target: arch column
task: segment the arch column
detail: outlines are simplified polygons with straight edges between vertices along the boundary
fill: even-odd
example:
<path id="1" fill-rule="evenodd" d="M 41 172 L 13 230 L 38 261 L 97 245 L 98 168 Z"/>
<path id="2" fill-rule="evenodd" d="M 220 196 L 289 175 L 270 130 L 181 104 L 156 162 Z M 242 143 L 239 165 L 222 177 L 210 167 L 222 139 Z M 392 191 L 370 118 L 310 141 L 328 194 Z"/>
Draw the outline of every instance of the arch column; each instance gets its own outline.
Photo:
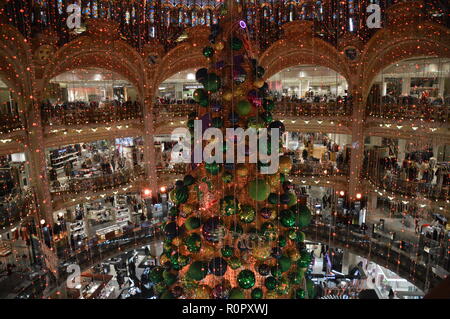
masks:
<path id="1" fill-rule="evenodd" d="M 147 179 L 145 183 L 146 186 L 149 187 L 152 192 L 152 196 L 155 197 L 158 191 L 158 186 L 157 181 L 158 177 L 156 167 L 156 160 L 154 142 L 155 130 L 154 125 L 153 102 L 154 99 L 152 95 L 147 95 L 143 100 L 143 108 L 144 130 L 143 140 L 144 142 L 144 161 L 145 175 Z"/>
<path id="2" fill-rule="evenodd" d="M 349 188 L 348 193 L 350 201 L 356 200 L 356 193 L 362 193 L 362 185 L 360 181 L 364 158 L 364 126 L 365 108 L 365 104 L 361 94 L 357 89 L 350 90 L 353 100 L 352 123 L 351 125 L 352 141 L 352 145 L 350 162 L 349 183 Z"/>
<path id="3" fill-rule="evenodd" d="M 38 212 L 40 219 L 44 218 L 46 222 L 53 226 L 53 209 L 48 177 L 47 174 L 47 165 L 46 161 L 44 137 L 40 111 L 40 105 L 36 99 L 32 99 L 30 102 L 25 104 L 27 107 L 26 125 L 28 129 L 27 140 L 28 158 L 30 165 L 30 173 L 31 171 L 30 181 L 36 194 Z"/>

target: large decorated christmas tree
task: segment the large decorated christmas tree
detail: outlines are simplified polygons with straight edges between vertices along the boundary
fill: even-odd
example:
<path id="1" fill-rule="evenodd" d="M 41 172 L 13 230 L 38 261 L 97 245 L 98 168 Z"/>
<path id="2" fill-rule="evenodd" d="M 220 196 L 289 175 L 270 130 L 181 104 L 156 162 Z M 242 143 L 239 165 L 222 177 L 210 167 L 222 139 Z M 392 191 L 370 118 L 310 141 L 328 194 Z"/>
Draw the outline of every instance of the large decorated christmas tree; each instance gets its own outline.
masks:
<path id="1" fill-rule="evenodd" d="M 221 151 L 225 153 L 232 147 L 238 147 L 240 143 L 244 143 L 246 163 L 192 163 L 188 173 L 183 180 L 177 181 L 169 197 L 174 206 L 170 209 L 169 220 L 163 227 L 165 238 L 159 267 L 153 269 L 150 277 L 160 298 L 227 298 L 231 299 L 252 298 L 313 298 L 312 281 L 304 277 L 312 258 L 304 245 L 305 235 L 301 230 L 310 223 L 311 215 L 307 207 L 298 200 L 292 185 L 287 178 L 292 166 L 291 158 L 282 154 L 282 148 L 278 148 L 279 166 L 274 174 L 262 174 L 261 168 L 270 164 L 261 162 L 249 163 L 248 159 L 252 150 L 246 139 L 235 138 L 221 143 Z M 215 141 L 194 141 L 194 120 L 202 120 L 203 130 L 212 127 L 222 130 L 225 136 L 225 128 L 280 129 L 280 134 L 284 132 L 283 122 L 273 120 L 271 112 L 275 106 L 269 94 L 268 85 L 262 78 L 265 71 L 252 54 L 250 40 L 246 32 L 245 23 L 236 18 L 239 12 L 225 7 L 219 24 L 211 26 L 210 45 L 204 48 L 203 53 L 210 63 L 209 67 L 200 69 L 196 73 L 196 79 L 204 88 L 195 90 L 194 98 L 198 104 L 197 110 L 189 116 L 188 126 L 191 131 L 192 145 L 201 142 L 203 147 Z M 270 135 L 267 139 L 267 153 L 272 152 Z M 281 145 L 281 138 L 276 143 Z"/>

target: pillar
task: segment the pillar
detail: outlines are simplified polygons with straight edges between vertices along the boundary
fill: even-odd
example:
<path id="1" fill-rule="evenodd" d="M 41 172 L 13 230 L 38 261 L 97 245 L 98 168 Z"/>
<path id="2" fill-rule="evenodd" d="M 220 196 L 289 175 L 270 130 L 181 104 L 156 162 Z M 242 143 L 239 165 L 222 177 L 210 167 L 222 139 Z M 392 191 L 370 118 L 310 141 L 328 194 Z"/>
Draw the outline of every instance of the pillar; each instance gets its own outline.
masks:
<path id="1" fill-rule="evenodd" d="M 383 80 L 382 85 L 382 96 L 386 96 L 387 94 L 387 82 L 384 82 Z"/>
<path id="2" fill-rule="evenodd" d="M 397 160 L 400 164 L 404 161 L 406 153 L 406 143 L 407 141 L 403 139 L 399 139 L 398 142 L 398 151 Z"/>
<path id="3" fill-rule="evenodd" d="M 411 85 L 411 78 L 409 77 L 404 77 L 406 78 L 402 78 L 402 93 L 400 94 L 407 96 L 405 95 L 410 95 Z"/>
<path id="4" fill-rule="evenodd" d="M 143 142 L 144 140 L 144 164 L 146 180 L 145 185 L 147 187 L 149 187 L 152 192 L 152 196 L 155 197 L 158 189 L 157 184 L 157 177 L 156 162 L 154 142 L 155 129 L 154 128 L 153 100 L 153 96 L 147 96 L 143 102 L 144 131 Z"/>
<path id="5" fill-rule="evenodd" d="M 49 180 L 47 174 L 47 166 L 45 152 L 44 136 L 40 110 L 40 103 L 35 99 L 29 100 L 31 99 L 26 98 L 24 110 L 27 110 L 26 123 L 28 128 L 26 142 L 27 156 L 30 166 L 30 183 L 35 191 L 37 202 L 37 207 L 39 215 L 39 220 L 44 218 L 46 222 L 53 226 L 52 202 L 49 184 Z"/>
<path id="6" fill-rule="evenodd" d="M 364 117 L 365 109 L 361 95 L 357 92 L 352 92 L 353 102 L 352 124 L 351 129 L 352 133 L 351 156 L 350 161 L 349 192 L 349 200 L 352 201 L 356 200 L 356 194 L 362 192 L 362 186 L 360 180 L 364 157 Z"/>

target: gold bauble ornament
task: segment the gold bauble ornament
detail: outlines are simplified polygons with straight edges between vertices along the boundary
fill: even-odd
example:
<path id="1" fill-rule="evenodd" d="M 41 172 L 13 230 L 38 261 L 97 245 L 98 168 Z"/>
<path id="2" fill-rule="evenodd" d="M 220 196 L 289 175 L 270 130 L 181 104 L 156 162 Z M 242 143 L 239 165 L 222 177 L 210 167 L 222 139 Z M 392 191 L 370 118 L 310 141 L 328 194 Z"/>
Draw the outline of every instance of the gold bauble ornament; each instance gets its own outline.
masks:
<path id="1" fill-rule="evenodd" d="M 224 49 L 224 45 L 223 41 L 219 41 L 214 45 L 214 49 L 218 51 L 220 51 Z"/>
<path id="2" fill-rule="evenodd" d="M 248 176 L 249 170 L 246 164 L 241 163 L 236 166 L 236 172 L 237 176 L 241 177 L 245 177 Z"/>
<path id="3" fill-rule="evenodd" d="M 256 88 L 260 88 L 263 87 L 265 82 L 263 81 L 265 80 L 260 79 L 255 81 L 253 82 L 255 83 L 253 83 Z"/>
<path id="4" fill-rule="evenodd" d="M 240 87 L 236 88 L 234 91 L 234 95 L 235 97 L 239 97 L 244 95 L 244 90 Z"/>
<path id="5" fill-rule="evenodd" d="M 277 172 L 277 174 L 270 175 L 267 177 L 268 183 L 269 181 L 270 186 L 274 187 L 278 187 L 280 184 L 280 176 Z"/>
<path id="6" fill-rule="evenodd" d="M 193 300 L 194 299 L 211 299 L 211 287 L 210 287 L 206 285 L 202 285 L 198 287 L 194 290 Z"/>
<path id="7" fill-rule="evenodd" d="M 231 101 L 233 97 L 233 95 L 231 91 L 228 90 L 224 92 L 223 95 L 223 99 L 226 101 Z"/>
<path id="8" fill-rule="evenodd" d="M 190 214 L 194 211 L 194 206 L 191 204 L 183 204 L 181 208 L 182 211 L 186 216 Z"/>
<path id="9" fill-rule="evenodd" d="M 288 255 L 291 260 L 293 261 L 297 261 L 300 257 L 300 256 L 299 252 L 295 249 L 292 249 L 288 251 Z"/>
<path id="10" fill-rule="evenodd" d="M 291 158 L 288 156 L 281 156 L 279 160 L 279 172 L 282 173 L 286 174 L 290 172 L 293 164 Z"/>
<path id="11" fill-rule="evenodd" d="M 167 262 L 171 260 L 164 254 L 160 256 L 160 264 L 163 265 Z"/>

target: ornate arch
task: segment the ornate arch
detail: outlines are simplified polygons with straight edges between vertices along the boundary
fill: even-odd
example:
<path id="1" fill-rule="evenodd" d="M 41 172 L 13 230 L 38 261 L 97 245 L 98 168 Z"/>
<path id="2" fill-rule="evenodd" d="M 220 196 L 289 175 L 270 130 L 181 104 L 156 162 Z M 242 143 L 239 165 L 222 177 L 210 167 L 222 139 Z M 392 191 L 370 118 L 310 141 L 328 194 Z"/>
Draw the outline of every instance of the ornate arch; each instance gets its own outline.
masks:
<path id="1" fill-rule="evenodd" d="M 18 96 L 24 96 L 29 97 L 33 93 L 32 82 L 34 75 L 34 69 L 32 63 L 31 49 L 28 42 L 16 28 L 6 24 L 0 24 L 0 77 L 10 89 L 13 95 Z"/>
<path id="2" fill-rule="evenodd" d="M 188 34 L 188 39 L 171 50 L 165 55 L 157 67 L 155 73 L 154 86 L 155 90 L 161 82 L 178 72 L 191 68 L 203 67 L 207 66 L 207 61 L 202 52 L 203 48 L 208 42 L 208 27 L 204 26 L 197 26 L 185 30 Z"/>
<path id="3" fill-rule="evenodd" d="M 427 22 L 419 24 L 409 24 L 382 29 L 376 33 L 366 45 L 361 56 L 361 63 L 358 72 L 360 77 L 363 97 L 365 102 L 369 94 L 370 89 L 376 76 L 385 68 L 397 62 L 414 57 L 433 56 L 445 58 L 450 58 L 450 30 L 442 26 Z"/>
<path id="4" fill-rule="evenodd" d="M 264 77 L 266 79 L 286 68 L 302 64 L 310 64 L 324 66 L 329 68 L 344 76 L 350 87 L 353 82 L 350 69 L 344 54 L 328 43 L 320 39 L 314 38 L 312 31 L 312 25 L 310 21 L 293 21 L 283 26 L 284 32 L 283 38 L 277 41 L 260 55 L 260 63 L 266 70 Z"/>
<path id="5" fill-rule="evenodd" d="M 114 32 L 116 26 L 109 21 L 95 21 L 91 20 L 89 26 L 93 28 L 88 30 L 87 35 L 72 41 L 58 50 L 52 60 L 45 68 L 43 72 L 41 89 L 45 89 L 50 79 L 62 73 L 79 68 L 94 67 L 101 68 L 118 73 L 124 77 L 134 85 L 139 92 L 140 96 L 144 95 L 146 84 L 146 76 L 147 67 L 139 53 L 125 42 L 117 38 L 118 33 Z"/>

